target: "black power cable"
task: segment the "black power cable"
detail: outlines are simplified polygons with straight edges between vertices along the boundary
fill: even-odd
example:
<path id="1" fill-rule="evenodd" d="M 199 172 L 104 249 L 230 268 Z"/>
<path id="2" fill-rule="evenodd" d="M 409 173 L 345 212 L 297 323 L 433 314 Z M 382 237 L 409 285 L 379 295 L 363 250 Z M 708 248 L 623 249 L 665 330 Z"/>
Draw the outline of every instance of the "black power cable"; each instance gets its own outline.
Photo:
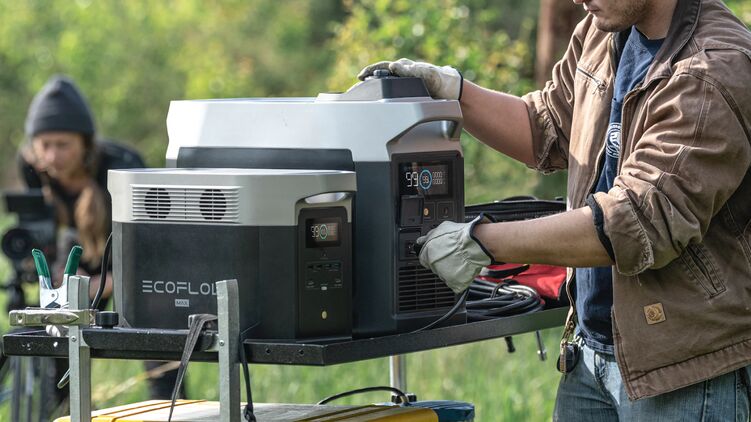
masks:
<path id="1" fill-rule="evenodd" d="M 97 309 L 104 291 L 107 278 L 107 266 L 108 266 L 111 248 L 112 233 L 110 233 L 106 241 L 102 257 L 100 277 L 100 282 L 96 293 L 91 306 L 92 309 Z"/>
<path id="2" fill-rule="evenodd" d="M 540 296 L 533 288 L 504 281 L 497 283 L 476 278 L 468 290 L 469 296 L 466 304 L 468 321 L 480 321 L 515 315 L 524 314 L 538 311 L 543 309 L 544 303 Z"/>
<path id="3" fill-rule="evenodd" d="M 410 403 L 409 399 L 404 392 L 396 388 L 387 386 L 374 386 L 358 389 L 352 390 L 336 394 L 323 399 L 316 404 L 319 405 L 323 405 L 335 400 L 345 397 L 353 395 L 376 391 L 388 391 L 393 393 L 399 396 L 402 401 L 401 403 L 407 407 Z"/>
<path id="4" fill-rule="evenodd" d="M 451 309 L 445 314 L 436 320 L 432 322 L 425 326 L 411 332 L 412 333 L 416 333 L 430 329 L 447 320 L 453 316 L 462 306 L 466 301 L 469 293 L 469 289 L 466 289 L 461 295 Z"/>
<path id="5" fill-rule="evenodd" d="M 451 309 L 445 314 L 436 320 L 423 327 L 422 327 L 411 332 L 412 333 L 416 333 L 430 329 L 447 320 L 453 316 L 464 304 L 467 298 L 468 290 L 463 292 Z M 414 253 L 419 256 L 423 245 L 416 243 L 411 247 Z"/>

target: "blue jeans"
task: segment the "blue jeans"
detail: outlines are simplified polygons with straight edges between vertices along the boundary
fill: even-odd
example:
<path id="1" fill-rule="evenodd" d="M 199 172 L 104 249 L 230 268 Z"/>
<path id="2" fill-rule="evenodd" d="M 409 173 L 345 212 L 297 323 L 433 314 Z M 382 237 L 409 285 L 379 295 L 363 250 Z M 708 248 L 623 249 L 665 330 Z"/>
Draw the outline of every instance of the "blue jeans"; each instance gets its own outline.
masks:
<path id="1" fill-rule="evenodd" d="M 749 418 L 749 401 L 748 378 L 751 374 L 751 366 L 700 383 L 654 397 L 634 401 L 630 401 L 623 385 L 619 369 L 613 355 L 596 352 L 583 344 L 580 359 L 572 372 L 562 377 L 559 386 L 555 406 L 553 420 L 582 422 L 591 421 L 647 421 L 708 422 L 712 421 L 731 422 L 747 422 Z"/>

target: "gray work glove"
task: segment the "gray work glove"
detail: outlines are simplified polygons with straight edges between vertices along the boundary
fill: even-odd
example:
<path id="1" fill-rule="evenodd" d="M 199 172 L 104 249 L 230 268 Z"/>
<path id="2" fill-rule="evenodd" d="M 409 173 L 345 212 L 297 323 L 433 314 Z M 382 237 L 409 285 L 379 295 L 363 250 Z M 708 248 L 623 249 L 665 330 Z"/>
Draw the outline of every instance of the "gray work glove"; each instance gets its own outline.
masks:
<path id="1" fill-rule="evenodd" d="M 484 224 L 494 222 L 487 216 L 482 214 L 469 223 L 444 222 L 426 235 L 417 239 L 417 244 L 421 246 L 419 256 L 420 264 L 429 269 L 441 279 L 457 294 L 467 289 L 482 268 L 491 264 L 492 258 L 490 254 L 472 234 L 474 227 L 478 224 Z"/>
<path id="2" fill-rule="evenodd" d="M 392 74 L 403 77 L 415 77 L 422 78 L 431 96 L 436 99 L 444 99 L 459 100 L 461 95 L 463 78 L 459 71 L 449 66 L 440 67 L 429 63 L 421 62 L 415 62 L 406 58 L 402 58 L 396 61 L 383 61 L 367 66 L 361 70 L 358 75 L 358 79 L 363 80 L 367 77 L 373 75 L 375 70 L 384 69 L 389 70 Z"/>

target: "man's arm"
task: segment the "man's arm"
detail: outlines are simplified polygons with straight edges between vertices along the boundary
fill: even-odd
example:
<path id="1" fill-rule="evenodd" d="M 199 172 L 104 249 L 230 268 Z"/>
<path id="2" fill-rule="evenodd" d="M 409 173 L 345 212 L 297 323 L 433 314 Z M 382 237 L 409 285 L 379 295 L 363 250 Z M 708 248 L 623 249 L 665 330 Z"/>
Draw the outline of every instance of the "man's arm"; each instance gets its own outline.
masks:
<path id="1" fill-rule="evenodd" d="M 573 104 L 576 68 L 583 48 L 583 42 L 591 23 L 591 18 L 587 18 L 577 26 L 564 56 L 554 67 L 550 81 L 540 90 L 529 93 L 521 98 L 486 89 L 467 81 L 463 82 L 460 100 L 466 130 L 489 146 L 531 167 L 544 172 L 566 169 L 568 164 L 568 148 L 573 116 Z"/>
<path id="2" fill-rule="evenodd" d="M 530 166 L 535 166 L 532 144 L 532 131 L 529 120 L 526 104 L 519 97 L 487 89 L 465 80 L 462 87 L 461 106 L 464 117 L 464 125 L 466 130 L 482 142 L 504 154 L 509 156 Z"/>
<path id="3" fill-rule="evenodd" d="M 599 239 L 593 221 L 592 211 L 588 206 L 563 213 L 532 220 L 476 225 L 474 235 L 497 261 L 506 262 L 544 264 L 572 267 L 593 267 L 612 266 L 613 262 Z"/>
<path id="4" fill-rule="evenodd" d="M 457 294 L 466 289 L 483 268 L 495 261 L 531 264 L 547 264 L 576 267 L 609 266 L 613 263 L 595 228 L 592 208 L 585 207 L 552 216 L 531 220 L 514 222 L 492 223 L 481 215 L 469 223 L 444 222 L 426 235 L 417 239 L 417 244 L 422 246 L 419 253 L 420 263 L 437 275 Z"/>

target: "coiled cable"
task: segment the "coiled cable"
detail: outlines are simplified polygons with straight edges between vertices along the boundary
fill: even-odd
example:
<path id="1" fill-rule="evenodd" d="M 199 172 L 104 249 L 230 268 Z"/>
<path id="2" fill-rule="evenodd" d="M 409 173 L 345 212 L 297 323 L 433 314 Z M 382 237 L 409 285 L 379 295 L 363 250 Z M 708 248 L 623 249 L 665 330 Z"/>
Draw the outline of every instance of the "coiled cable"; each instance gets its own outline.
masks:
<path id="1" fill-rule="evenodd" d="M 538 293 L 532 288 L 506 281 L 494 282 L 488 281 L 477 277 L 470 286 L 466 305 L 468 321 L 482 321 L 502 317 L 529 313 L 543 310 L 544 302 Z"/>

